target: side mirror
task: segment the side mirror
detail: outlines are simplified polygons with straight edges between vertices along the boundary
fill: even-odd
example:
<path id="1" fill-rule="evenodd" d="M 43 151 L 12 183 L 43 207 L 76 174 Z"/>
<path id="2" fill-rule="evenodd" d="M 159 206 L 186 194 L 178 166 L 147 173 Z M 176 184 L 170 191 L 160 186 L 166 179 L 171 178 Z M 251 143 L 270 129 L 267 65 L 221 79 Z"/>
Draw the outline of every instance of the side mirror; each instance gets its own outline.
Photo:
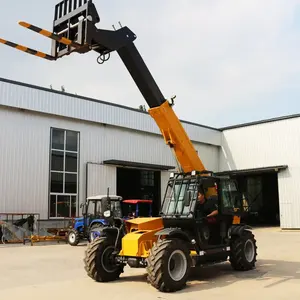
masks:
<path id="1" fill-rule="evenodd" d="M 186 191 L 184 195 L 184 206 L 188 206 L 186 207 L 190 206 L 191 200 L 191 191 Z"/>

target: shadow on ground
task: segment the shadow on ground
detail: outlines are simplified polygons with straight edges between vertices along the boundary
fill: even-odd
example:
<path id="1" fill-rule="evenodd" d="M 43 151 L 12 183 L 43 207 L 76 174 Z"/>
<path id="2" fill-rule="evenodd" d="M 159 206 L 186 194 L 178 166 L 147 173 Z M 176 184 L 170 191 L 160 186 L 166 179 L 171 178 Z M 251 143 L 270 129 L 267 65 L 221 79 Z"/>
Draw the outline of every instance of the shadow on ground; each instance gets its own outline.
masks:
<path id="1" fill-rule="evenodd" d="M 228 262 L 211 266 L 197 268 L 193 268 L 189 280 L 185 289 L 176 293 L 184 293 L 210 289 L 227 286 L 235 283 L 235 282 L 248 280 L 267 281 L 274 278 L 276 282 L 265 285 L 264 288 L 270 288 L 276 285 L 278 285 L 289 280 L 300 280 L 300 262 L 293 262 L 273 260 L 260 260 L 257 264 L 256 269 L 245 272 L 234 271 Z M 126 272 L 120 277 L 120 282 L 143 282 L 147 285 L 147 274 L 132 276 L 126 276 Z"/>

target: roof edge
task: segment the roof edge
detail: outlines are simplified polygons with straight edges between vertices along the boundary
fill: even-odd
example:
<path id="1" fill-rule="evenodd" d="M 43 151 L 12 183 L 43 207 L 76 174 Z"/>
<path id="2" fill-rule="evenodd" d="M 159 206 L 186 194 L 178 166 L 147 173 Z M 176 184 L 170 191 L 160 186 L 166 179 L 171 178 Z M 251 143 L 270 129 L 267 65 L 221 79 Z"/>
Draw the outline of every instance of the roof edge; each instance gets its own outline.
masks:
<path id="1" fill-rule="evenodd" d="M 252 168 L 242 169 L 228 170 L 214 173 L 220 176 L 225 175 L 236 175 L 255 174 L 269 172 L 278 172 L 282 170 L 284 170 L 288 168 L 288 165 L 277 165 L 273 166 L 269 166 Z"/>
<path id="2" fill-rule="evenodd" d="M 230 126 L 219 128 L 220 131 L 235 129 L 252 126 L 262 124 L 279 121 L 296 118 L 300 117 L 300 114 L 291 114 L 293 115 L 288 115 L 272 118 L 261 120 L 250 122 L 238 124 Z"/>
<path id="3" fill-rule="evenodd" d="M 88 97 L 80 95 L 70 93 L 66 92 L 63 92 L 44 87 L 31 84 L 14 80 L 1 77 L 0 76 L 0 81 L 11 84 L 17 85 L 34 89 L 41 90 L 47 92 L 53 93 L 70 97 L 73 97 L 87 101 L 89 101 L 99 103 L 106 105 L 117 107 L 128 110 L 134 111 L 142 114 L 146 114 L 149 115 L 149 113 L 135 108 L 124 105 L 118 104 L 115 103 Z M 182 120 L 180 118 L 180 122 L 186 124 L 204 128 L 209 129 L 216 131 L 221 131 L 221 130 L 217 128 L 188 121 Z"/>

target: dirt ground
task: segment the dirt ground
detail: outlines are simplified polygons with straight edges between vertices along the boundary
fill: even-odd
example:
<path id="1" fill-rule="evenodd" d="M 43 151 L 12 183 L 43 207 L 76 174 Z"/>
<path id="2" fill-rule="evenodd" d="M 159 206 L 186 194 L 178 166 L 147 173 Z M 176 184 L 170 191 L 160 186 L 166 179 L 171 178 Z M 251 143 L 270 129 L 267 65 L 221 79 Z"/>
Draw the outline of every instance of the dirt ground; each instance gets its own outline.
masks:
<path id="1" fill-rule="evenodd" d="M 111 300 L 128 298 L 141 300 L 154 299 L 225 299 L 292 299 L 300 299 L 300 232 L 282 232 L 277 228 L 254 229 L 258 245 L 258 261 L 256 270 L 243 273 L 233 271 L 228 263 L 197 269 L 193 273 L 187 286 L 184 290 L 171 294 L 160 293 L 147 284 L 144 269 L 127 269 L 119 281 L 108 283 L 96 283 L 86 276 L 83 266 L 83 256 L 85 245 L 74 247 L 64 244 L 40 246 L 0 246 L 0 268 L 1 272 L 0 281 L 1 299 L 53 299 L 57 300 L 62 299 L 107 299 Z"/>

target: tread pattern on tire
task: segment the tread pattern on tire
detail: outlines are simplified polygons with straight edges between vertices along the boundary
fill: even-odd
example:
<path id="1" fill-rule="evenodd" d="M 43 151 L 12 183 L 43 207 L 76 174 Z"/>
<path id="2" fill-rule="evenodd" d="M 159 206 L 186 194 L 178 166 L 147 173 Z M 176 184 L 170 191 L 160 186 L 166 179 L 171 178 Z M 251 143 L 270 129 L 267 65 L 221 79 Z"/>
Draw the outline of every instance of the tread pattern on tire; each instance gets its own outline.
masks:
<path id="1" fill-rule="evenodd" d="M 84 264 L 85 271 L 87 272 L 87 275 L 96 281 L 101 282 L 105 282 L 112 281 L 118 279 L 123 270 L 120 266 L 116 271 L 112 273 L 108 273 L 103 270 L 99 264 L 97 256 L 98 252 L 99 251 L 101 247 L 105 247 L 108 243 L 111 244 L 107 238 L 108 237 L 97 237 L 90 243 L 88 245 L 85 251 Z"/>
<path id="2" fill-rule="evenodd" d="M 256 240 L 252 232 L 245 230 L 242 234 L 241 236 L 235 237 L 233 239 L 231 243 L 231 248 L 230 263 L 234 270 L 241 271 L 247 271 L 253 269 L 255 266 L 257 254 L 257 249 Z M 250 239 L 251 239 L 254 244 L 255 249 L 255 253 L 254 258 L 250 263 L 246 260 L 244 252 L 244 246 L 245 242 Z"/>
<path id="3" fill-rule="evenodd" d="M 189 251 L 186 247 L 186 250 L 182 241 L 174 239 L 165 239 L 154 244 L 151 250 L 147 259 L 147 269 L 148 275 L 147 279 L 150 284 L 157 289 L 162 292 L 174 292 L 181 289 L 185 287 L 188 276 L 191 264 L 189 253 Z M 166 252 L 169 247 L 173 247 L 175 251 L 175 249 L 179 249 L 184 251 L 188 260 L 188 269 L 187 273 L 182 280 L 175 285 L 170 282 L 167 282 L 164 272 L 166 262 L 165 258 L 167 253 Z"/>

